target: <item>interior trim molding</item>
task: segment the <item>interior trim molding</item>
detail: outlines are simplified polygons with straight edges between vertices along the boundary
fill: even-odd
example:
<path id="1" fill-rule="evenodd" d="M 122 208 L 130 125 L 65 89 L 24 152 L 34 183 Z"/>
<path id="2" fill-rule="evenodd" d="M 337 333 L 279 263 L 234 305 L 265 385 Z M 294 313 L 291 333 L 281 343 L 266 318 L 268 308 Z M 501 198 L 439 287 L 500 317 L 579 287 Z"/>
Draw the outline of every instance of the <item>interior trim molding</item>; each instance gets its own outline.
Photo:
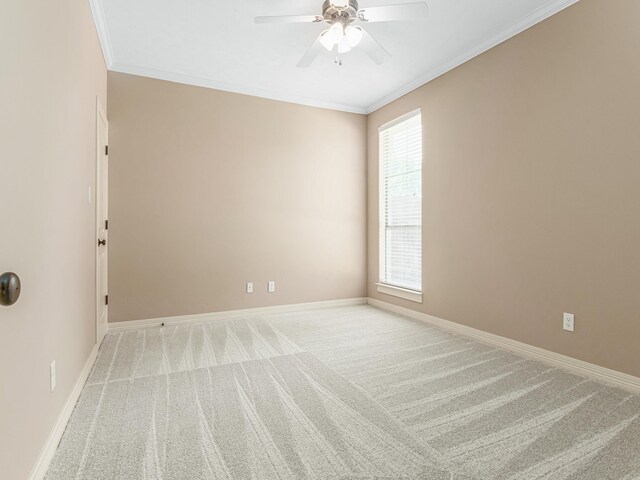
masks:
<path id="1" fill-rule="evenodd" d="M 423 297 L 422 292 L 419 292 L 398 287 L 391 285 L 380 283 L 376 283 L 377 288 L 377 292 L 401 298 L 418 303 L 423 303 Z"/>
<path id="2" fill-rule="evenodd" d="M 367 297 L 358 297 L 356 298 L 283 305 L 233 310 L 208 313 L 156 318 L 110 323 L 108 327 L 108 332 L 110 333 L 157 327 L 164 323 L 165 326 L 184 325 L 241 318 L 253 315 L 262 315 L 291 312 L 347 306 L 362 305 L 367 304 Z"/>
<path id="3" fill-rule="evenodd" d="M 442 75 L 494 47 L 579 1 L 580 0 L 550 0 L 532 13 L 513 23 L 499 33 L 493 35 L 477 46 L 462 53 L 452 60 L 434 68 L 398 89 L 390 93 L 366 108 L 330 102 L 252 87 L 226 83 L 210 79 L 156 69 L 120 63 L 115 60 L 101 0 L 89 0 L 90 5 L 106 64 L 108 70 L 218 90 L 308 106 L 368 115 L 408 93 Z"/>
<path id="4" fill-rule="evenodd" d="M 46 474 L 73 411 L 97 357 L 99 347 L 96 343 L 93 347 L 81 371 L 74 387 L 66 402 L 62 411 L 59 415 L 54 426 L 47 439 L 27 480 L 43 480 Z"/>
<path id="5" fill-rule="evenodd" d="M 395 91 L 387 95 L 368 107 L 366 113 L 370 114 L 399 98 L 416 89 L 500 44 L 574 4 L 580 0 L 551 0 L 530 14 L 513 23 L 500 32 L 490 37 L 475 47 L 462 53 L 454 59 L 431 70 Z"/>
<path id="6" fill-rule="evenodd" d="M 101 48 L 103 53 L 104 59 L 107 69 L 110 69 L 114 61 L 113 53 L 110 38 L 106 24 L 106 19 L 103 8 L 102 1 L 100 0 L 89 0 L 90 9 L 93 17 Z"/>
<path id="7" fill-rule="evenodd" d="M 211 79 L 133 65 L 124 64 L 119 62 L 113 62 L 109 68 L 112 71 L 151 78 L 183 84 L 214 89 L 227 92 L 257 97 L 265 99 L 285 102 L 300 105 L 327 109 L 359 114 L 367 114 L 367 109 L 344 104 L 335 103 L 268 90 L 255 87 L 251 87 L 222 82 Z"/>
<path id="8" fill-rule="evenodd" d="M 540 348 L 443 319 L 368 297 L 367 303 L 374 307 L 411 318 L 491 345 L 506 349 L 515 353 L 573 373 L 612 385 L 634 393 L 640 393 L 640 378 L 603 367 Z"/>

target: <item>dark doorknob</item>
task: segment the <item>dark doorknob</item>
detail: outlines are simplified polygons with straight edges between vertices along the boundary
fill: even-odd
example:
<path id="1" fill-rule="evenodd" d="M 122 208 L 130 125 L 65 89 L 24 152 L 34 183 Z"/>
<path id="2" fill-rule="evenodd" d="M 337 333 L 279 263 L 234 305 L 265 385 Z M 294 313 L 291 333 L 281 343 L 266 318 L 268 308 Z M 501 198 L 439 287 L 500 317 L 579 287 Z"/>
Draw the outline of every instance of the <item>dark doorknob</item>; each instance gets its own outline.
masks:
<path id="1" fill-rule="evenodd" d="M 5 306 L 13 305 L 18 299 L 20 295 L 21 282 L 18 276 L 12 272 L 7 272 L 0 275 L 0 305 Z"/>
<path id="2" fill-rule="evenodd" d="M 106 239 L 102 239 L 104 240 L 98 240 L 98 246 L 103 245 L 103 246 L 106 245 Z"/>

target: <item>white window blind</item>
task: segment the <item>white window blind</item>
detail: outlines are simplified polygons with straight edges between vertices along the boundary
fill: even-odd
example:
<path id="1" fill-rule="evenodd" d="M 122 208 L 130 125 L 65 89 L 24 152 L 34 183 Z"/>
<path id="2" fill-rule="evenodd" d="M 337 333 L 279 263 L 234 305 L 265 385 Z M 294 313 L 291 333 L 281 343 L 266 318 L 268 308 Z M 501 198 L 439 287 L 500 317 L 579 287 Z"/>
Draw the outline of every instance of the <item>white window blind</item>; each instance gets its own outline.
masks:
<path id="1" fill-rule="evenodd" d="M 381 128 L 379 132 L 380 156 L 380 283 L 420 292 L 422 288 L 422 135 L 421 114 L 417 111 Z"/>

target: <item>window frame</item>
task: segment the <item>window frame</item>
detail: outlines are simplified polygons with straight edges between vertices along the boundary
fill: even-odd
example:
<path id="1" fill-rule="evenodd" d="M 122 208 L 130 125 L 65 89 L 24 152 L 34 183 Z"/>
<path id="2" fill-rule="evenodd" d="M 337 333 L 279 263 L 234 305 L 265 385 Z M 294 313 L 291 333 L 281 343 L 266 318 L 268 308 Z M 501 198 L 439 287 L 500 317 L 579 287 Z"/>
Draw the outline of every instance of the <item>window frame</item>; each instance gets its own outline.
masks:
<path id="1" fill-rule="evenodd" d="M 414 290 L 386 283 L 384 283 L 385 273 L 386 229 L 385 184 L 385 173 L 382 143 L 383 139 L 383 132 L 417 116 L 422 116 L 422 109 L 416 109 L 378 127 L 378 152 L 379 212 L 378 216 L 379 224 L 379 233 L 378 242 L 379 252 L 378 265 L 379 269 L 378 278 L 376 285 L 378 292 L 418 303 L 423 303 L 423 281 L 422 268 L 420 274 L 420 290 Z M 420 252 L 421 260 L 423 251 L 422 244 L 423 218 L 421 207 L 420 216 Z M 423 190 L 422 176 L 423 172 L 423 159 L 422 157 L 420 167 L 421 180 L 420 185 L 421 192 Z M 423 158 L 423 130 L 421 126 L 420 145 Z"/>

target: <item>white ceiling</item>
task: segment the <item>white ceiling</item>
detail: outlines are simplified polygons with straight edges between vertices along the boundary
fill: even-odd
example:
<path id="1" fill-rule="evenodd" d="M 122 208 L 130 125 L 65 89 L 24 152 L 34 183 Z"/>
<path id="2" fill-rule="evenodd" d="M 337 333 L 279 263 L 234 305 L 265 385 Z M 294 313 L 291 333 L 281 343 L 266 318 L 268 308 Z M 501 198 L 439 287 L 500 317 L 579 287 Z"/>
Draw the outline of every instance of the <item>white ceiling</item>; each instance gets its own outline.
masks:
<path id="1" fill-rule="evenodd" d="M 335 65 L 332 54 L 324 51 L 311 67 L 304 69 L 295 66 L 326 24 L 253 24 L 254 16 L 276 15 L 321 14 L 321 0 L 91 0 L 90 1 L 108 68 L 112 70 L 280 100 L 361 113 L 369 113 L 572 4 L 578 0 L 427 0 L 430 12 L 427 20 L 368 24 L 364 26 L 393 56 L 379 67 L 357 48 L 342 56 L 343 66 Z M 360 0 L 360 7 L 405 3 L 418 0 Z"/>

